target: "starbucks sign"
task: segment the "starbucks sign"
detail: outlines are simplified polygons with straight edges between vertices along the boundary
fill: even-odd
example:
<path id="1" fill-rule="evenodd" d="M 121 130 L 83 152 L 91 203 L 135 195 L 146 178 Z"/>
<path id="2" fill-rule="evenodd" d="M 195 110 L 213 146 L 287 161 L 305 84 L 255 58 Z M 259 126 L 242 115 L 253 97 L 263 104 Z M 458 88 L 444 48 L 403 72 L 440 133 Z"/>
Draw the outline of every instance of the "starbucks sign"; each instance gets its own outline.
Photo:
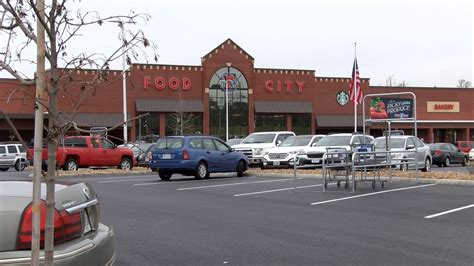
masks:
<path id="1" fill-rule="evenodd" d="M 338 92 L 336 95 L 336 100 L 338 104 L 342 106 L 346 105 L 349 101 L 349 96 L 346 92 L 342 90 L 343 91 Z"/>

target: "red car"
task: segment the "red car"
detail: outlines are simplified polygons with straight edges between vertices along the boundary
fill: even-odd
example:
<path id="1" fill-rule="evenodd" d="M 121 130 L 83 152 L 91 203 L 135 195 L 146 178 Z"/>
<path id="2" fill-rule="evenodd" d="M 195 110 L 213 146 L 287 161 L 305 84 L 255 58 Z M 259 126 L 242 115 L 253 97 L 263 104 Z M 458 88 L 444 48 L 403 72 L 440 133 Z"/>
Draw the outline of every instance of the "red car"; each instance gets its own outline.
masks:
<path id="1" fill-rule="evenodd" d="M 455 144 L 456 147 L 464 153 L 466 154 L 470 154 L 469 153 L 472 148 L 474 148 L 474 141 L 456 141 Z"/>

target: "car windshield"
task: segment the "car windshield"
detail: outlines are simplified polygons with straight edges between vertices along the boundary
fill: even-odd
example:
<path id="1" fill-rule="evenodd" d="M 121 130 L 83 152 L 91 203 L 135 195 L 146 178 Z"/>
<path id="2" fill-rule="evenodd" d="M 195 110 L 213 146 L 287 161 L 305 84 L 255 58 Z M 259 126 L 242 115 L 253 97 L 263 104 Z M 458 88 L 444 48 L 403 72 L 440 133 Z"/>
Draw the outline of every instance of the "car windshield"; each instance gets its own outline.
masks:
<path id="1" fill-rule="evenodd" d="M 326 136 L 322 138 L 317 142 L 316 141 L 315 146 L 346 146 L 350 145 L 350 142 L 351 136 Z"/>
<path id="2" fill-rule="evenodd" d="M 312 138 L 312 136 L 292 136 L 294 137 L 289 137 L 282 142 L 279 146 L 280 147 L 285 147 L 300 146 L 304 146 L 308 145 Z"/>
<path id="3" fill-rule="evenodd" d="M 242 144 L 264 143 L 272 143 L 274 139 L 276 134 L 272 133 L 267 133 L 269 134 L 252 134 L 245 138 L 242 142 Z"/>
<path id="4" fill-rule="evenodd" d="M 441 145 L 442 144 L 436 143 L 432 144 L 427 144 L 427 146 L 431 149 L 440 149 Z"/>
<path id="5" fill-rule="evenodd" d="M 393 148 L 404 148 L 405 146 L 405 139 L 401 138 L 390 138 L 391 146 Z M 386 139 L 384 138 L 379 138 L 374 141 L 374 145 L 375 149 L 386 149 Z"/>
<path id="6" fill-rule="evenodd" d="M 183 138 L 179 138 L 175 137 L 173 138 L 160 138 L 157 143 L 156 145 L 157 149 L 178 149 L 182 148 L 184 143 L 184 139 Z"/>

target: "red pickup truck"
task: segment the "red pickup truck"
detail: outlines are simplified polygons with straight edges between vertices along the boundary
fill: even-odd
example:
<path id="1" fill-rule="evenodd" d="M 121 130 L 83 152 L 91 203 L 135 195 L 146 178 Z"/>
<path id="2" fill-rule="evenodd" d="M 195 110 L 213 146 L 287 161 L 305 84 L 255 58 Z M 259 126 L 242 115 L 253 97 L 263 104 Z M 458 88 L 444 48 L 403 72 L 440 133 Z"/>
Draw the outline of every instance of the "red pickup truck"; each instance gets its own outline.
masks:
<path id="1" fill-rule="evenodd" d="M 118 147 L 113 143 L 107 139 L 94 136 L 72 136 L 70 137 L 66 137 L 62 143 L 60 143 L 56 151 L 56 164 L 59 169 L 75 171 L 80 167 L 103 166 L 116 166 L 120 169 L 131 169 L 135 163 L 133 153 L 129 148 L 122 147 Z M 45 169 L 47 158 L 47 148 L 44 148 L 42 152 L 42 161 L 43 169 Z M 27 159 L 32 161 L 32 157 Z M 33 149 L 30 150 L 33 154 Z"/>

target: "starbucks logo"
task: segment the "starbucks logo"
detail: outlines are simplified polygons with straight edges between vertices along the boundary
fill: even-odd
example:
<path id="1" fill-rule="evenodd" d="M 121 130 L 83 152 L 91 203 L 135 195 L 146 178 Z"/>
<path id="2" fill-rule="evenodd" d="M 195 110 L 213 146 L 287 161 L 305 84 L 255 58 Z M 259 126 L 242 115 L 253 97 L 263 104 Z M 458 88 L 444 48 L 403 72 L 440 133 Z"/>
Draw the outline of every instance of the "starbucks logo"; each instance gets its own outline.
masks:
<path id="1" fill-rule="evenodd" d="M 337 103 L 342 106 L 346 105 L 349 101 L 349 96 L 345 91 L 341 91 L 337 93 L 336 98 Z"/>

